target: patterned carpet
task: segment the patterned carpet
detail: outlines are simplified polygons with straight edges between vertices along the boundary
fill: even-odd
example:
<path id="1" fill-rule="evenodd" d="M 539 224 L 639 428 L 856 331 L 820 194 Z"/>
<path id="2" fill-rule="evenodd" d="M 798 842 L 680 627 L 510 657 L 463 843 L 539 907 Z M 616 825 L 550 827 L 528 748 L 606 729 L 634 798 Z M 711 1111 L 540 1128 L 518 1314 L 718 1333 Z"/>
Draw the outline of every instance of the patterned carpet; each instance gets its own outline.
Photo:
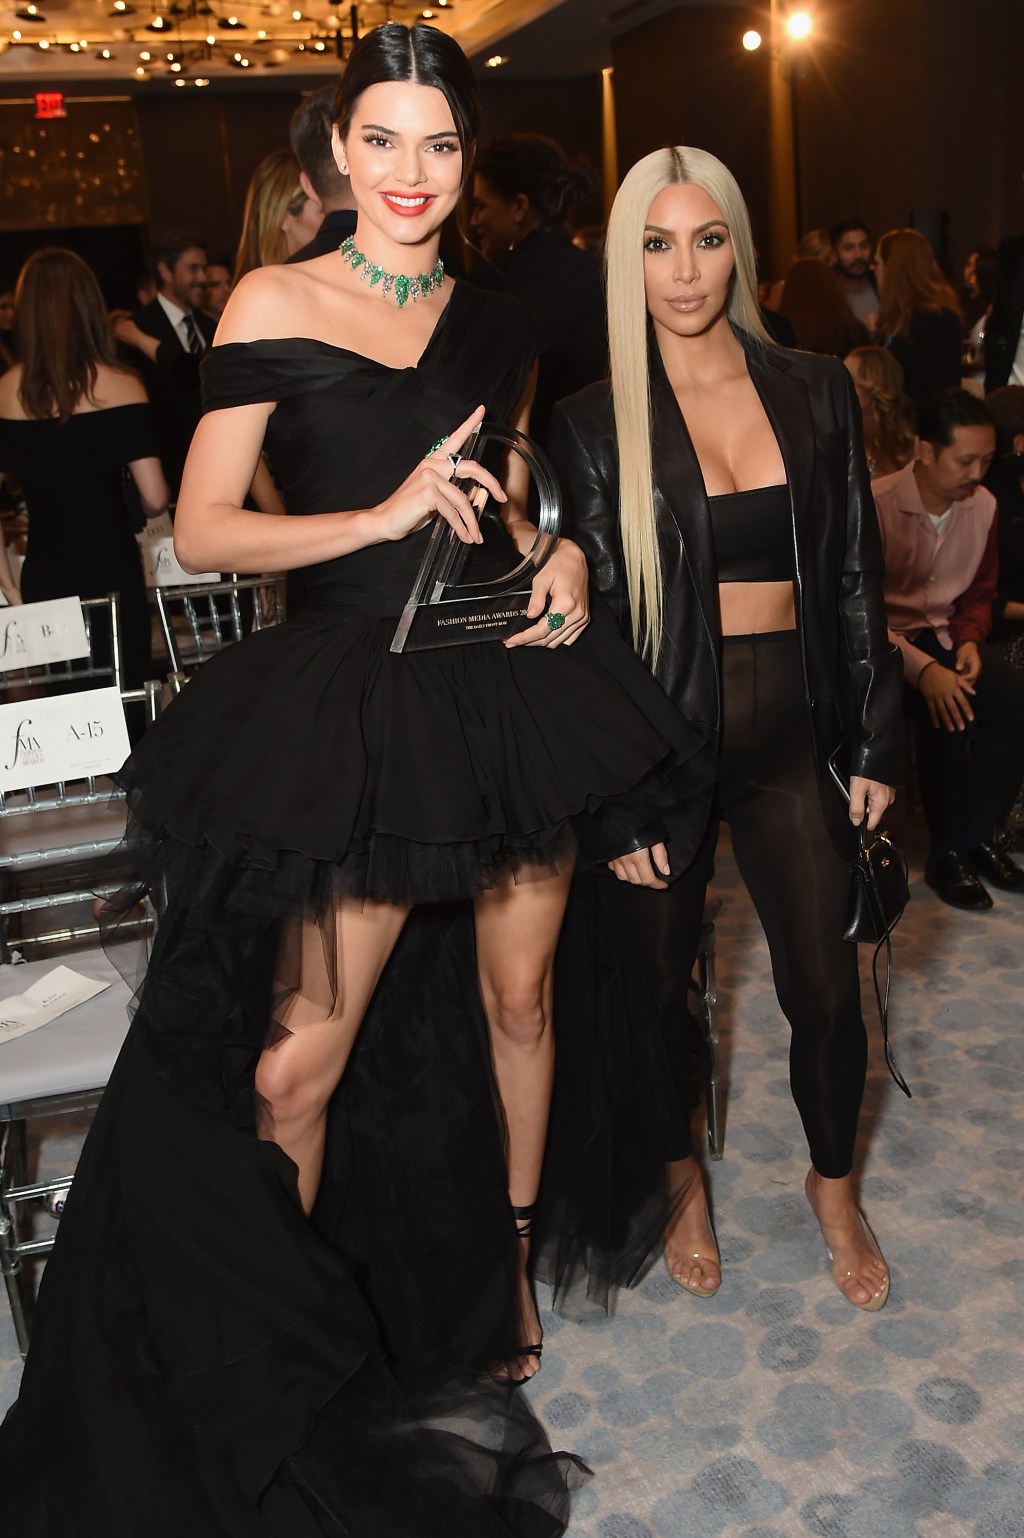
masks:
<path id="1" fill-rule="evenodd" d="M 911 906 L 897 936 L 893 1019 L 898 1057 L 916 1098 L 906 1102 L 885 1075 L 875 1028 L 863 1133 L 863 1204 L 893 1271 L 892 1294 L 883 1313 L 865 1316 L 842 1301 L 830 1279 L 820 1238 L 801 1193 L 807 1154 L 787 1083 L 787 1034 L 773 994 L 766 949 L 725 845 L 715 883 L 725 900 L 718 926 L 722 1034 L 730 1078 L 725 1160 L 709 1167 L 726 1279 L 716 1299 L 684 1296 L 659 1266 L 608 1320 L 572 1321 L 547 1315 L 544 1369 L 531 1393 L 556 1443 L 588 1460 L 596 1476 L 576 1497 L 572 1538 L 1024 1538 L 1024 1203 L 1024 1048 L 1021 943 L 1024 899 L 1001 895 L 989 916 L 962 915 L 942 906 L 916 876 Z M 19 1368 L 9 1319 L 0 1307 L 0 1407 L 16 1394 Z M 70 1133 L 43 1150 L 47 1166 L 74 1157 Z M 918 830 L 893 824 L 911 846 Z"/>

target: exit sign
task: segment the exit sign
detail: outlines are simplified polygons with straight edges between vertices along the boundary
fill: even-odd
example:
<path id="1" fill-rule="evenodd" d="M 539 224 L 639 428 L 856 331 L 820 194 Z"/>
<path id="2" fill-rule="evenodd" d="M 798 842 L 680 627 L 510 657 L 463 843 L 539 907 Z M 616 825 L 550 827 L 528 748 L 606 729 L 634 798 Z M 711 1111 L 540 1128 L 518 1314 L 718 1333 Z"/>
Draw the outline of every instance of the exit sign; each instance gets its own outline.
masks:
<path id="1" fill-rule="evenodd" d="M 41 92 L 35 94 L 36 111 L 35 115 L 37 119 L 48 119 L 65 118 L 67 114 L 64 103 L 64 95 L 60 92 Z"/>

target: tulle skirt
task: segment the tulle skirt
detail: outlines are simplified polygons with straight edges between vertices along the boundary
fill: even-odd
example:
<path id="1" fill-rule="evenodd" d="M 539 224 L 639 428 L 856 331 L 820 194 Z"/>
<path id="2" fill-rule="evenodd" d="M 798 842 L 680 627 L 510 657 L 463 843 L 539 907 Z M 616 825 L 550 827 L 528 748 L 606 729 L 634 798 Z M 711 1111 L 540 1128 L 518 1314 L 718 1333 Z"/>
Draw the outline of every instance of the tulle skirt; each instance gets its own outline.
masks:
<path id="1" fill-rule="evenodd" d="M 477 987 L 471 897 L 507 876 L 542 880 L 572 855 L 581 866 L 618 854 L 667 815 L 682 849 L 706 821 L 711 756 L 600 612 L 576 647 L 507 652 L 493 643 L 401 658 L 387 651 L 394 621 L 346 621 L 316 612 L 250 638 L 205 666 L 124 766 L 137 878 L 124 903 L 150 892 L 163 911 L 132 1029 L 87 1142 L 43 1287 L 21 1398 L 0 1434 L 0 1514 L 9 1530 L 65 1538 L 146 1538 L 483 1537 L 548 1538 L 563 1531 L 579 1464 L 551 1448 L 520 1393 L 490 1375 L 518 1347 L 517 1244 L 507 1193 L 504 1129 Z M 624 1028 L 624 1010 L 584 893 L 571 907 L 556 968 L 557 1081 L 534 1253 L 555 1286 L 587 1289 L 599 1301 L 640 1274 L 664 1219 L 660 1152 L 645 1130 L 643 1090 L 652 1068 Z M 342 897 L 417 905 L 387 966 L 330 1109 L 324 1177 L 311 1221 L 300 1212 L 291 1160 L 255 1133 L 254 1072 L 261 1050 L 282 1031 L 281 998 L 309 981 L 288 968 L 290 926 L 316 919 L 328 989 L 341 983 L 332 964 L 332 920 Z"/>

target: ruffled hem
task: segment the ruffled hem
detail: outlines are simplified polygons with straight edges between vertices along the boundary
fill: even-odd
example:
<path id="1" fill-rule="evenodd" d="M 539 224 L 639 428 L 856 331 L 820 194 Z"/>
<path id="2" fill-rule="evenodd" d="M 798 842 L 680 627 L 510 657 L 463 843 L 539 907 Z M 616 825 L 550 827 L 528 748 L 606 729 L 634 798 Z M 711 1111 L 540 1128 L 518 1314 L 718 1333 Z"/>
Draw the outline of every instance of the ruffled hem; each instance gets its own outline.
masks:
<path id="1" fill-rule="evenodd" d="M 601 611 L 573 650 L 509 653 L 493 643 L 397 658 L 388 653 L 391 621 L 340 621 L 318 613 L 253 637 L 210 662 L 144 739 L 117 777 L 127 795 L 142 878 L 166 863 L 177 887 L 213 912 L 223 900 L 267 908 L 298 902 L 315 913 L 341 895 L 412 905 L 468 899 L 511 875 L 518 880 L 551 874 L 579 852 L 587 862 L 604 862 L 633 847 L 639 834 L 668 815 L 676 820 L 678 854 L 685 864 L 699 837 L 714 773 L 706 739 L 687 725 Z"/>

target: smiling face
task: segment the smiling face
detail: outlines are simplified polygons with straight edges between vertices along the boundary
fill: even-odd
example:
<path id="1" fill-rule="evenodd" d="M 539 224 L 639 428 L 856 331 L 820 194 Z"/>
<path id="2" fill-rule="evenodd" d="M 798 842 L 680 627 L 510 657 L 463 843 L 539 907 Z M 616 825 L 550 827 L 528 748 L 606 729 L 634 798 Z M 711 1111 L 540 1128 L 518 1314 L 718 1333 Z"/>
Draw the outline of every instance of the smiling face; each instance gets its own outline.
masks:
<path id="1" fill-rule="evenodd" d="M 367 88 L 356 102 L 344 144 L 335 132 L 335 151 L 340 167 L 346 167 L 359 213 L 357 243 L 372 243 L 379 260 L 387 256 L 380 244 L 408 246 L 428 241 L 455 207 L 461 190 L 463 156 L 451 109 L 440 89 L 406 82 L 382 82 Z"/>
<path id="2" fill-rule="evenodd" d="M 199 247 L 189 247 L 184 250 L 171 267 L 162 262 L 158 263 L 158 271 L 161 281 L 161 289 L 165 296 L 184 310 L 201 307 L 205 297 L 206 267 L 206 251 Z"/>
<path id="3" fill-rule="evenodd" d="M 679 337 L 702 335 L 719 323 L 727 324 L 727 307 L 736 259 L 728 226 L 717 203 L 704 189 L 690 183 L 665 187 L 652 201 L 644 233 L 644 270 L 647 307 L 656 327 Z"/>

